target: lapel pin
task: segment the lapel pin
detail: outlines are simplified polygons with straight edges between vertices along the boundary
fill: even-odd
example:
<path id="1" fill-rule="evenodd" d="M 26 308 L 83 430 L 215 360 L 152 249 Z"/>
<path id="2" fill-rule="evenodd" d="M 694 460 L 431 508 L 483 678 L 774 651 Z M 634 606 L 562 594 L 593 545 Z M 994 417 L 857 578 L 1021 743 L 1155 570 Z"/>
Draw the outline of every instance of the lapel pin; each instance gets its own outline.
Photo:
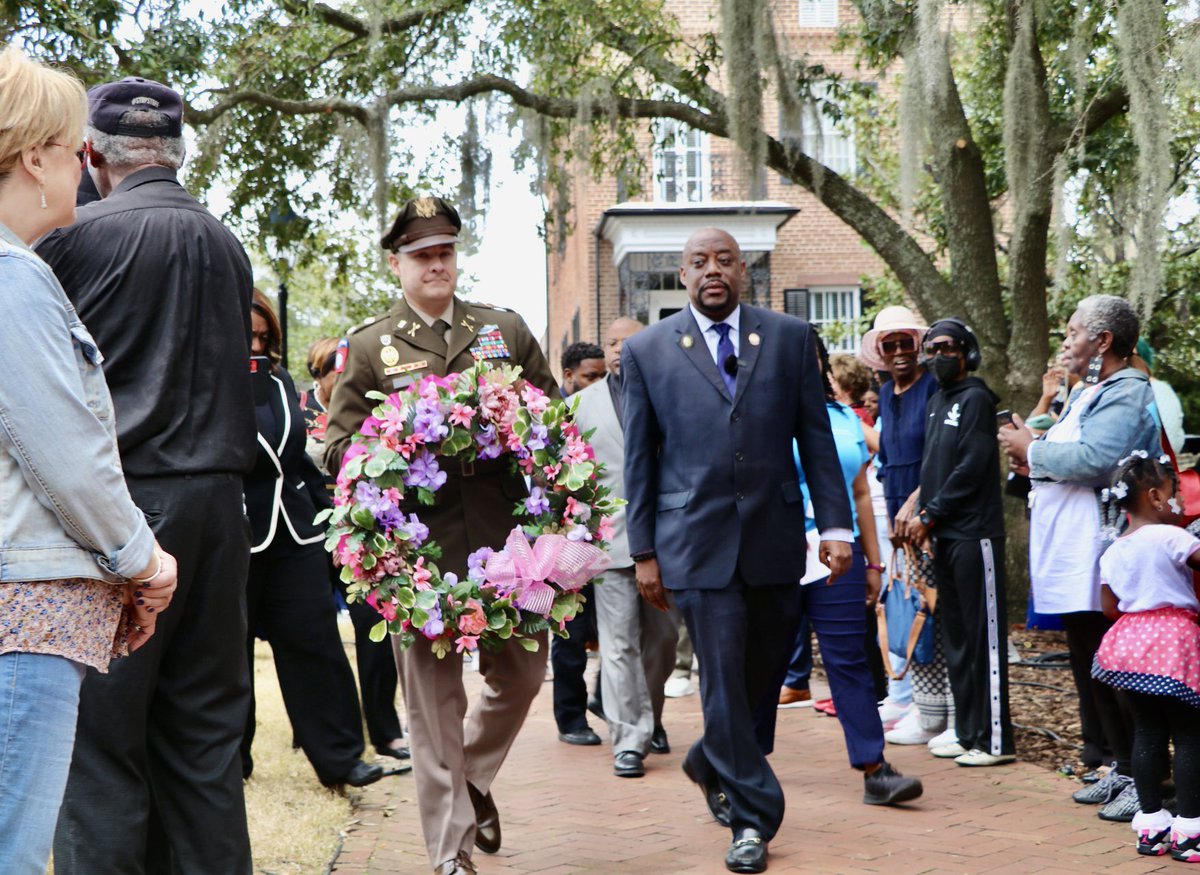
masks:
<path id="1" fill-rule="evenodd" d="M 408 336 L 411 338 L 415 337 L 419 330 L 419 323 L 415 322 L 412 323 L 407 332 Z"/>
<path id="2" fill-rule="evenodd" d="M 471 323 L 470 317 L 467 318 L 462 320 L 460 323 L 461 326 L 469 331 L 474 329 Z"/>
<path id="3" fill-rule="evenodd" d="M 760 345 L 761 341 L 761 337 L 755 332 L 751 332 L 748 336 L 748 340 L 751 345 L 756 347 Z"/>
<path id="4" fill-rule="evenodd" d="M 684 334 L 679 342 L 681 346 L 685 349 L 690 349 L 693 345 L 694 341 L 690 334 Z"/>

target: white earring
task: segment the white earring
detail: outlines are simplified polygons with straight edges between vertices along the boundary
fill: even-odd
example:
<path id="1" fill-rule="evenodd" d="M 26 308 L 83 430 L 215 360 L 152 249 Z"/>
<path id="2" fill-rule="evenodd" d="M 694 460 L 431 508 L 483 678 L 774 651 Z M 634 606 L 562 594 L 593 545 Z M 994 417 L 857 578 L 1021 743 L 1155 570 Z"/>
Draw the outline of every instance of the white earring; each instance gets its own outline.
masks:
<path id="1" fill-rule="evenodd" d="M 42 210 L 48 209 L 48 206 L 45 194 L 44 187 L 44 183 L 39 183 L 40 202 L 40 206 Z"/>

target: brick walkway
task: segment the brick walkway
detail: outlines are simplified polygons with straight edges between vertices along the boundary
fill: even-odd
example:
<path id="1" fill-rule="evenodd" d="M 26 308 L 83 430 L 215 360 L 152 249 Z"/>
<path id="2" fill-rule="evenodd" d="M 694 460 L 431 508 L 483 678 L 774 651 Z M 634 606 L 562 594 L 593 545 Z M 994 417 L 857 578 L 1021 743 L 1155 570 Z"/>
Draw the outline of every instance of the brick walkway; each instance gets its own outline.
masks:
<path id="1" fill-rule="evenodd" d="M 986 873 L 1021 875 L 1094 872 L 1135 873 L 1182 871 L 1171 859 L 1138 857 L 1128 825 L 1100 822 L 1093 807 L 1073 804 L 1068 795 L 1077 785 L 1030 763 L 976 771 L 930 757 L 923 747 L 889 747 L 888 758 L 903 772 L 923 777 L 925 797 L 902 809 L 863 806 L 861 777 L 848 768 L 838 722 L 805 709 L 781 711 L 773 765 L 785 788 L 788 810 L 782 829 L 770 846 L 769 873 L 885 873 L 891 875 Z M 551 710 L 550 683 L 546 683 L 493 788 L 501 815 L 504 845 L 499 855 L 474 854 L 481 875 L 596 873 L 652 875 L 676 873 L 721 873 L 730 834 L 710 820 L 700 793 L 680 772 L 682 756 L 701 728 L 698 696 L 668 700 L 664 720 L 674 750 L 668 756 L 650 756 L 644 779 L 619 779 L 613 776 L 605 729 L 589 718 L 606 743 L 603 747 L 573 747 L 557 742 Z M 412 778 L 388 778 L 368 789 L 333 870 L 341 875 L 430 872 L 417 820 Z M 468 689 L 478 689 L 479 675 L 468 675 Z"/>

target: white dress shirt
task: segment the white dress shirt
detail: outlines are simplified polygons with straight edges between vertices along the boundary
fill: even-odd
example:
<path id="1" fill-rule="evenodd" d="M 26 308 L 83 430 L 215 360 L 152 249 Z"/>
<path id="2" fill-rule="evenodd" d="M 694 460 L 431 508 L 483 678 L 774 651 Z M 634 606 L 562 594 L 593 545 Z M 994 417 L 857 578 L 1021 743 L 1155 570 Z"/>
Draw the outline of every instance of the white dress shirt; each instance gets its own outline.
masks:
<path id="1" fill-rule="evenodd" d="M 689 304 L 689 308 L 701 332 L 711 357 L 719 370 L 723 364 L 718 358 L 717 350 L 720 339 L 719 333 L 713 327 L 719 323 L 700 312 L 693 304 Z M 740 303 L 734 309 L 722 322 L 730 326 L 729 339 L 733 346 L 735 356 L 740 357 Z M 823 541 L 837 541 L 852 543 L 854 539 L 852 530 L 841 528 L 818 530 L 818 538 Z"/>

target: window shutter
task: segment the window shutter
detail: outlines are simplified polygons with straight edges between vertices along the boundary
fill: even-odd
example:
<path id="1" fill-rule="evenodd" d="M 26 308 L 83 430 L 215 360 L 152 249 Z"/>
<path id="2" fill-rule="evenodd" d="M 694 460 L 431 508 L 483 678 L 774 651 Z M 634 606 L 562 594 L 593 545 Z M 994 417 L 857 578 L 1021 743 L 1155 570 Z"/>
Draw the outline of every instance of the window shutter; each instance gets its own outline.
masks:
<path id="1" fill-rule="evenodd" d="M 784 309 L 787 314 L 807 320 L 809 316 L 809 290 L 805 288 L 784 289 Z"/>

